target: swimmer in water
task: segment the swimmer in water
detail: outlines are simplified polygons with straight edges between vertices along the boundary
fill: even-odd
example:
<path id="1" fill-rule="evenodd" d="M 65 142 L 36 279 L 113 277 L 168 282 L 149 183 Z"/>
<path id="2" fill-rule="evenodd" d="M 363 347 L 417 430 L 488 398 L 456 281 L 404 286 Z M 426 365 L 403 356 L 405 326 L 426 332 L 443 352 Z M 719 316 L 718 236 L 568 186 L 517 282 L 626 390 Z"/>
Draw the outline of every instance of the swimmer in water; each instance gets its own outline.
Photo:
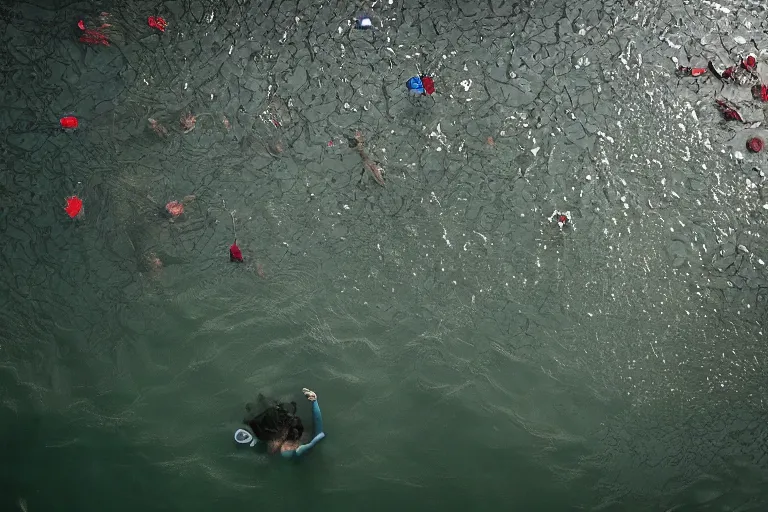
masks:
<path id="1" fill-rule="evenodd" d="M 361 132 L 357 131 L 354 138 L 349 140 L 350 147 L 356 149 L 360 155 L 363 162 L 364 170 L 366 169 L 370 171 L 377 183 L 382 186 L 386 186 L 382 176 L 382 170 L 378 165 L 367 153 L 364 148 L 364 139 Z"/>
<path id="2" fill-rule="evenodd" d="M 247 418 L 243 421 L 250 428 L 251 432 L 240 429 L 235 432 L 235 440 L 240 444 L 249 444 L 253 446 L 262 443 L 266 445 L 269 452 L 287 458 L 299 457 L 309 450 L 325 437 L 323 430 L 322 418 L 316 393 L 304 387 L 301 391 L 312 404 L 314 433 L 311 441 L 304 434 L 304 428 L 301 420 L 296 414 L 296 402 L 286 403 L 268 403 L 260 394 L 259 401 L 267 407 L 259 414 Z M 249 413 L 253 413 L 250 404 L 245 407 Z"/>

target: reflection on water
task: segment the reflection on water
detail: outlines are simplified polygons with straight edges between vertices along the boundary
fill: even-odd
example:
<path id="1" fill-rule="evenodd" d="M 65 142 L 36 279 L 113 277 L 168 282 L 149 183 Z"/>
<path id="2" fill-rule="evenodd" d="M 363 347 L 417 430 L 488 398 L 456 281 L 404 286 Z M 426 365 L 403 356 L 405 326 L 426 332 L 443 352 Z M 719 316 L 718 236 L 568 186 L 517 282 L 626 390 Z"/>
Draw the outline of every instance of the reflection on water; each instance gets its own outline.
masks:
<path id="1" fill-rule="evenodd" d="M 374 508 L 515 504 L 532 509 L 594 508 L 628 510 L 637 502 L 664 509 L 761 507 L 764 328 L 766 284 L 764 164 L 745 150 L 747 139 L 767 134 L 756 124 L 724 124 L 712 97 L 734 101 L 749 121 L 764 121 L 762 107 L 746 88 L 723 84 L 712 76 L 678 77 L 677 65 L 703 67 L 708 60 L 729 63 L 755 50 L 762 73 L 765 42 L 760 15 L 735 4 L 562 3 L 421 5 L 395 1 L 348 8 L 342 4 L 165 4 L 148 13 L 131 3 L 86 13 L 26 4 L 0 10 L 5 37 L 3 111 L 5 178 L 2 183 L 3 334 L 0 343 L 3 437 L 11 442 L 3 484 L 6 508 L 57 508 L 164 509 L 171 503 L 240 506 L 276 496 L 290 506 L 351 509 L 363 493 Z M 243 404 L 259 392 L 286 398 L 305 385 L 323 395 L 329 439 L 303 466 L 280 465 L 231 445 Z M 404 81 L 421 73 L 435 76 L 435 95 L 409 96 Z M 82 198 L 86 216 L 71 220 L 60 206 L 71 196 Z M 109 43 L 83 41 L 76 19 L 106 35 Z M 367 11 L 376 30 L 355 30 L 354 18 Z M 57 122 L 65 114 L 78 117 L 78 129 L 62 132 Z M 240 265 L 227 256 L 234 237 L 244 259 Z M 146 24 L 150 14 L 168 21 L 164 32 Z"/>

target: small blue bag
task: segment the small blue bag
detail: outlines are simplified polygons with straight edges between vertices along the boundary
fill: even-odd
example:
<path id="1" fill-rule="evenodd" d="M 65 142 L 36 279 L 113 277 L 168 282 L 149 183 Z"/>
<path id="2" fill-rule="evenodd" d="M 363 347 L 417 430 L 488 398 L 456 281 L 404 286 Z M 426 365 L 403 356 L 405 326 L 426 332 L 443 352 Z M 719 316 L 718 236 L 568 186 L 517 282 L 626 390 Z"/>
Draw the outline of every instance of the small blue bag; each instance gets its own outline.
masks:
<path id="1" fill-rule="evenodd" d="M 412 77 L 406 82 L 406 86 L 408 90 L 414 93 L 419 94 L 424 94 L 425 92 L 422 81 L 420 77 Z"/>

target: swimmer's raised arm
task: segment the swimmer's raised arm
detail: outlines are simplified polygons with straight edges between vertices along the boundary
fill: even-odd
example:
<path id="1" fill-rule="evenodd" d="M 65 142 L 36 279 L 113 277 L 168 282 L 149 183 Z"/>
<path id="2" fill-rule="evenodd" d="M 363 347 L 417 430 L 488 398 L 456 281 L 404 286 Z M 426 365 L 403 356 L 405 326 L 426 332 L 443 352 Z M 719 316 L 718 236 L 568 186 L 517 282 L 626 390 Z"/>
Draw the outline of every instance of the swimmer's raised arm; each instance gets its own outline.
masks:
<path id="1" fill-rule="evenodd" d="M 299 446 L 296 450 L 296 455 L 300 455 L 312 448 L 321 440 L 325 437 L 323 429 L 322 417 L 318 402 L 316 393 L 304 387 L 302 391 L 308 400 L 312 402 L 313 419 L 314 429 L 314 438 L 309 443 Z"/>

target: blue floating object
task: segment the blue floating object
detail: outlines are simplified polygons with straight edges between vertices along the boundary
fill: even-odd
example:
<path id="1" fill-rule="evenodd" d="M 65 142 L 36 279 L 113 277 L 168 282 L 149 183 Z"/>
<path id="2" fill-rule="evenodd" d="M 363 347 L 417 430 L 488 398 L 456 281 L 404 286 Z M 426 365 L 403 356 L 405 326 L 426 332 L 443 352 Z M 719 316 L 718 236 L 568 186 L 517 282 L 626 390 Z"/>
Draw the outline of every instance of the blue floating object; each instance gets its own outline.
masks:
<path id="1" fill-rule="evenodd" d="M 414 93 L 421 94 L 425 92 L 424 88 L 423 83 L 420 77 L 412 77 L 406 82 L 406 86 L 408 90 Z"/>

